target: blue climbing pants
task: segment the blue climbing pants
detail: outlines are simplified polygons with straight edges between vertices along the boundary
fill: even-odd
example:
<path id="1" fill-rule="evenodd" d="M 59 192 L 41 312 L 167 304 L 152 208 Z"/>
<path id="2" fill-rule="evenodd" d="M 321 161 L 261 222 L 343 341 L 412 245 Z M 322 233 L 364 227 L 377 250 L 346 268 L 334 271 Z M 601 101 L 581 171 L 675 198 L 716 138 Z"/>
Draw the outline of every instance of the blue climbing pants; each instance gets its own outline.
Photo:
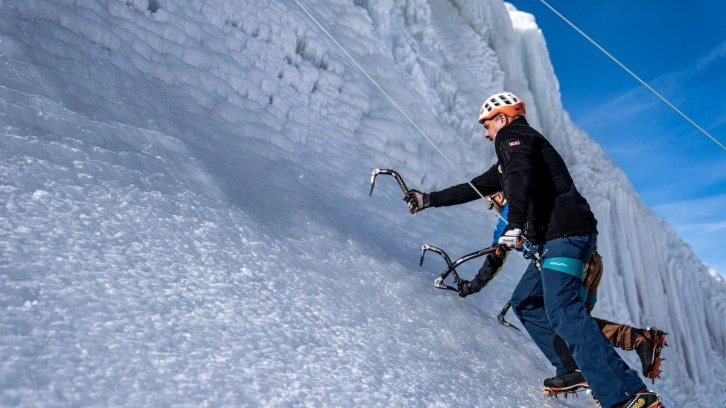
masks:
<path id="1" fill-rule="evenodd" d="M 564 366 L 554 349 L 555 336 L 559 335 L 567 344 L 569 350 L 603 408 L 609 408 L 625 400 L 645 386 L 635 371 L 629 368 L 612 347 L 588 312 L 581 298 L 582 278 L 585 264 L 593 252 L 597 234 L 587 234 L 550 240 L 539 246 L 542 264 L 541 270 L 531 263 L 512 294 L 512 308 L 533 340 L 556 369 L 558 375 L 566 374 Z"/>

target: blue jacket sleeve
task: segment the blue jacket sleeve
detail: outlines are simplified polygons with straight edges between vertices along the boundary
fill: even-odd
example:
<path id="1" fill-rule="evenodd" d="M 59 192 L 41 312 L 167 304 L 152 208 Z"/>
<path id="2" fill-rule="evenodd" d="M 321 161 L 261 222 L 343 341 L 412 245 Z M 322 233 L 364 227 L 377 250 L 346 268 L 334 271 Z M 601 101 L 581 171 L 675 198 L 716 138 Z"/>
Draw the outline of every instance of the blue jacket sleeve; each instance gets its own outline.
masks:
<path id="1" fill-rule="evenodd" d="M 508 214 L 509 206 L 507 201 L 503 206 L 500 213 L 505 220 L 500 219 L 495 228 L 493 235 L 493 244 L 497 244 L 507 225 L 507 222 L 503 221 L 508 219 Z"/>

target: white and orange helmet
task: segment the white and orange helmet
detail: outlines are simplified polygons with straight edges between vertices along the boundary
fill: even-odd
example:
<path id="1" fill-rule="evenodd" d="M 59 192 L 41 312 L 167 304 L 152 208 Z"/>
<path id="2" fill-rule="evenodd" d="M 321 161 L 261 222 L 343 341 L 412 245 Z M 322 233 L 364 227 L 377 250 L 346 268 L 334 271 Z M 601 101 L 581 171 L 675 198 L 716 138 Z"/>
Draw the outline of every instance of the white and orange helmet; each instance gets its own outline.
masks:
<path id="1" fill-rule="evenodd" d="M 486 120 L 490 120 L 499 113 L 503 113 L 508 116 L 513 117 L 525 115 L 526 112 L 524 102 L 517 96 L 510 92 L 502 92 L 494 94 L 487 98 L 480 109 L 479 118 L 479 123 L 482 123 Z"/>

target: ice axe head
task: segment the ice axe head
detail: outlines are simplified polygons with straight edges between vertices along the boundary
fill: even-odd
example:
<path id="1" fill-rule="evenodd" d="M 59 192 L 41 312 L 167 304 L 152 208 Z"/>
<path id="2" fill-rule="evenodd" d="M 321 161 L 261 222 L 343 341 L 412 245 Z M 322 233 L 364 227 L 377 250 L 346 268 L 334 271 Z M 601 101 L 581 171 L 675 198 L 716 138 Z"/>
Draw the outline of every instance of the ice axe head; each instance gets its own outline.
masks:
<path id="1" fill-rule="evenodd" d="M 507 327 L 510 327 L 517 330 L 517 331 L 521 331 L 520 329 L 512 324 L 505 320 L 505 316 L 511 306 L 511 300 L 509 300 L 501 311 L 497 317 L 499 323 Z"/>
<path id="2" fill-rule="evenodd" d="M 377 168 L 375 169 L 374 169 L 371 175 L 370 188 L 369 196 L 372 196 L 373 188 L 374 190 L 375 180 L 381 169 Z"/>
<path id="3" fill-rule="evenodd" d="M 377 168 L 373 170 L 371 177 L 371 186 L 369 196 L 371 196 L 375 184 L 375 180 L 378 174 L 383 174 L 390 175 L 395 178 L 404 194 L 404 195 L 408 193 L 408 189 L 405 183 L 402 178 L 395 170 Z"/>
<path id="4" fill-rule="evenodd" d="M 444 251 L 439 248 L 434 246 L 427 243 L 426 243 L 422 246 L 421 250 L 420 267 L 423 263 L 424 257 L 426 251 L 431 251 L 436 253 L 443 257 L 446 262 L 447 266 L 451 266 L 452 262 L 450 258 Z"/>

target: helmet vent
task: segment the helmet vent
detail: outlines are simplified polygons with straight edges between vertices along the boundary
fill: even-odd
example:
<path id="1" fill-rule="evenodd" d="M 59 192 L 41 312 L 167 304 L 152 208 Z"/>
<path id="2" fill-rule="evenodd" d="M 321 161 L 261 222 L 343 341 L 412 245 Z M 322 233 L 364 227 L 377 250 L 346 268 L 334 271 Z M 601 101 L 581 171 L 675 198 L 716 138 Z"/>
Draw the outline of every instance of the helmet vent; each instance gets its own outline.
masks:
<path id="1" fill-rule="evenodd" d="M 509 116 L 518 116 L 526 114 L 524 104 L 520 98 L 509 92 L 502 92 L 493 95 L 486 99 L 480 110 L 479 117 L 479 122 L 481 123 L 485 120 L 491 118 L 500 113 L 503 113 Z"/>

